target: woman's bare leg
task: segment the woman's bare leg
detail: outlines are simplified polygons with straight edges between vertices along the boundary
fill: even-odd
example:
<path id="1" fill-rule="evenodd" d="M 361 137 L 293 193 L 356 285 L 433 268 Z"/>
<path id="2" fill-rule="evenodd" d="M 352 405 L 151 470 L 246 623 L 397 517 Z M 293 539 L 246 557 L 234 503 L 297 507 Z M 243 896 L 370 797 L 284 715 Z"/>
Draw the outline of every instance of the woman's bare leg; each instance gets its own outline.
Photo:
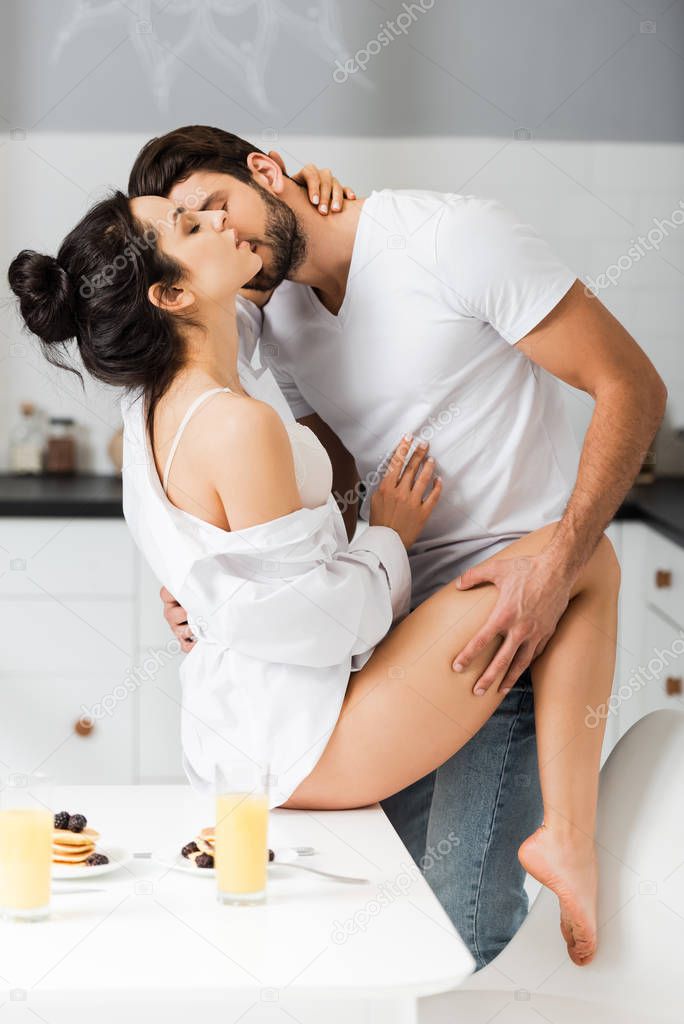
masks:
<path id="1" fill-rule="evenodd" d="M 431 597 L 386 636 L 364 668 L 351 676 L 338 722 L 318 763 L 284 806 L 329 809 L 365 806 L 392 795 L 444 763 L 477 732 L 504 697 L 493 685 L 483 697 L 472 694 L 474 683 L 499 643 L 495 641 L 462 673 L 452 671 L 453 656 L 483 624 L 497 599 L 496 587 L 486 584 L 464 592 L 449 584 Z M 617 563 L 610 543 L 605 536 L 574 584 L 570 604 L 542 656 L 533 664 L 533 679 L 538 678 L 543 715 L 538 715 L 540 762 L 548 761 L 546 795 L 550 806 L 577 822 L 583 793 L 596 794 L 596 771 L 601 743 L 600 729 L 586 730 L 582 747 L 583 763 L 578 767 L 572 754 L 554 759 L 568 742 L 576 743 L 587 705 L 606 700 L 612 681 L 612 656 L 606 656 L 606 647 L 615 646 L 615 632 L 588 627 L 587 616 L 596 616 L 595 602 L 614 608 L 617 594 Z M 494 556 L 503 558 L 535 553 L 548 543 L 554 524 L 525 535 Z M 574 775 L 586 768 L 592 784 L 584 786 Z M 587 827 L 595 811 L 595 797 L 586 800 L 592 808 L 584 820 Z M 560 799 L 567 790 L 569 801 L 567 808 Z"/>
<path id="2" fill-rule="evenodd" d="M 558 894 L 561 908 L 561 929 L 574 963 L 588 964 L 596 950 L 597 867 L 594 843 L 600 756 L 606 720 L 587 711 L 608 701 L 614 670 L 617 628 L 617 595 L 620 574 L 615 559 L 606 559 L 602 566 L 597 558 L 597 569 L 606 574 L 606 586 L 587 588 L 572 600 L 572 616 L 563 616 L 551 643 L 532 666 L 539 768 L 544 808 L 544 822 L 541 828 L 521 845 L 519 858 L 527 871 Z M 559 677 L 571 680 L 572 693 L 567 700 L 560 700 L 556 683 Z"/>
<path id="3" fill-rule="evenodd" d="M 464 592 L 449 585 L 431 597 L 386 637 L 362 671 L 352 675 L 339 719 L 319 762 L 284 807 L 334 809 L 368 805 L 395 793 L 444 763 L 478 731 L 503 698 L 493 685 L 483 697 L 472 694 L 474 681 L 491 658 L 495 643 L 460 674 L 452 671 L 453 656 L 484 623 L 496 600 L 496 589 L 490 584 Z M 595 944 L 595 866 L 593 844 L 599 760 L 604 728 L 585 725 L 586 707 L 604 703 L 610 692 L 613 675 L 619 570 L 610 542 L 604 537 L 572 588 L 571 601 L 545 651 L 533 664 L 538 750 L 545 811 L 544 828 L 520 852 L 523 867 L 558 894 L 561 903 L 563 932 L 575 963 L 588 963 Z M 523 537 L 493 557 L 532 554 L 547 545 L 553 524 Z"/>

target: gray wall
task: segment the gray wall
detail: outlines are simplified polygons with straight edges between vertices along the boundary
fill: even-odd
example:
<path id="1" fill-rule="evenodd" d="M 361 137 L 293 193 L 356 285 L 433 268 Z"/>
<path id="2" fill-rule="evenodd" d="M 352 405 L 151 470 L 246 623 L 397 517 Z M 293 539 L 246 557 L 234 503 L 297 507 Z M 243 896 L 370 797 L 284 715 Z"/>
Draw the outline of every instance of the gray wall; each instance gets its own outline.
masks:
<path id="1" fill-rule="evenodd" d="M 510 135 L 527 128 L 534 138 L 684 141 L 684 0 L 423 0 L 417 3 L 377 0 L 221 0 L 195 4 L 181 0 L 0 0 L 0 114 L 2 130 L 161 132 L 183 123 L 213 123 L 253 137 L 268 138 L 268 128 L 278 133 L 341 135 Z M 241 13 L 202 14 L 210 5 L 217 11 L 243 8 Z M 353 74 L 340 70 L 349 59 L 355 61 Z"/>

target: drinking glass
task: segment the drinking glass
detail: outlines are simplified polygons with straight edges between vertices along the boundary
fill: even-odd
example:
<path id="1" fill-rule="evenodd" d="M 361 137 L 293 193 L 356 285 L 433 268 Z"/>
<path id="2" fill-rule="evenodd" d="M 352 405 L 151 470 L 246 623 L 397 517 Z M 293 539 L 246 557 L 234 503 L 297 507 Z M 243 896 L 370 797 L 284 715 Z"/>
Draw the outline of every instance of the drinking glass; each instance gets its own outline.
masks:
<path id="1" fill-rule="evenodd" d="M 245 760 L 220 764 L 215 771 L 216 823 L 214 851 L 218 901 L 224 904 L 251 904 L 263 902 L 266 896 L 268 805 L 268 769 Z"/>
<path id="2" fill-rule="evenodd" d="M 49 911 L 54 817 L 52 809 L 53 779 L 43 774 L 27 774 L 15 772 L 3 779 L 0 788 L 0 916 L 14 920 L 41 920 L 47 918 Z"/>

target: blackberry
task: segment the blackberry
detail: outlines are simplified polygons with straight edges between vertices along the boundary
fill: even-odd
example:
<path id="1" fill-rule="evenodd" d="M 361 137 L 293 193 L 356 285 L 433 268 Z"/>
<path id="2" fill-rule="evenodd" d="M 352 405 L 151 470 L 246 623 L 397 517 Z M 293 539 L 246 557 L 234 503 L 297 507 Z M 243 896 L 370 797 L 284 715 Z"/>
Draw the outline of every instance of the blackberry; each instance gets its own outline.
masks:
<path id="1" fill-rule="evenodd" d="M 194 860 L 197 867 L 202 868 L 214 868 L 214 858 L 212 855 L 204 853 L 200 853 L 198 857 Z"/>
<path id="2" fill-rule="evenodd" d="M 268 851 L 268 861 L 269 863 L 274 861 L 275 859 L 275 854 L 273 850 L 269 848 Z"/>
<path id="3" fill-rule="evenodd" d="M 197 844 L 195 841 L 191 841 L 182 848 L 181 852 L 184 858 L 188 858 L 191 853 L 198 852 L 199 849 Z"/>
<path id="4" fill-rule="evenodd" d="M 68 830 L 70 816 L 68 811 L 60 811 L 54 815 L 54 829 L 64 830 Z"/>
<path id="5" fill-rule="evenodd" d="M 83 831 L 87 824 L 87 820 L 85 816 L 81 814 L 74 814 L 69 817 L 68 828 L 70 831 L 78 833 Z"/>
<path id="6" fill-rule="evenodd" d="M 91 853 L 86 860 L 86 865 L 93 866 L 100 865 L 109 863 L 109 859 L 106 855 L 99 853 Z"/>

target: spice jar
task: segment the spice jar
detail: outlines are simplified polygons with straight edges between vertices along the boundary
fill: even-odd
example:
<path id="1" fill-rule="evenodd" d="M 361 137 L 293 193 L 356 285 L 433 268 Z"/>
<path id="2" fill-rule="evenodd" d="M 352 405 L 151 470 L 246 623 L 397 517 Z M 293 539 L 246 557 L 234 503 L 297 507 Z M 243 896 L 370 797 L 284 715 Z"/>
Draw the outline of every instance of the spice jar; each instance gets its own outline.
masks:
<path id="1" fill-rule="evenodd" d="M 10 436 L 10 468 L 13 473 L 23 475 L 36 475 L 41 473 L 43 468 L 43 432 L 35 406 L 30 402 L 23 402 L 20 407 L 21 417 Z"/>
<path id="2" fill-rule="evenodd" d="M 45 469 L 47 473 L 65 475 L 73 474 L 76 470 L 76 443 L 74 433 L 74 420 L 69 418 L 50 418 L 48 432 L 45 460 Z"/>

